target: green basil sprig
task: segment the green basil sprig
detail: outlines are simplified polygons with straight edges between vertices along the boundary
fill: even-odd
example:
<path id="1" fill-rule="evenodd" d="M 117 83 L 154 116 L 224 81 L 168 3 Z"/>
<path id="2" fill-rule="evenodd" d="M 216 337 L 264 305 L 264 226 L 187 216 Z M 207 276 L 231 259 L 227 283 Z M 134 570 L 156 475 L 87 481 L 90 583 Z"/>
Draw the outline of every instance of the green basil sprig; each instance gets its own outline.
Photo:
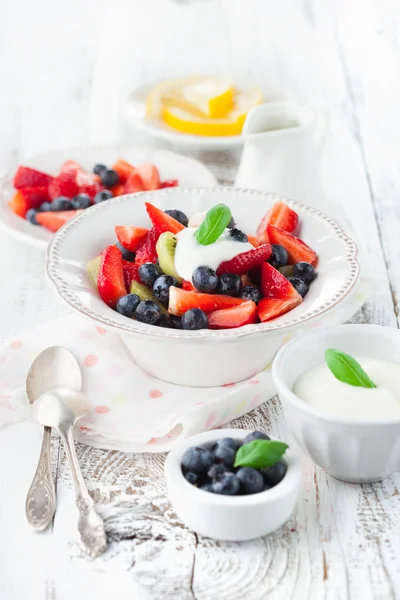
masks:
<path id="1" fill-rule="evenodd" d="M 231 211 L 225 204 L 218 204 L 208 211 L 204 220 L 194 234 L 198 242 L 202 245 L 208 245 L 214 243 L 221 235 L 231 220 Z"/>
<path id="2" fill-rule="evenodd" d="M 288 447 L 288 445 L 282 442 L 273 440 L 254 440 L 241 446 L 237 451 L 235 460 L 234 467 L 251 467 L 257 469 L 270 467 L 280 460 Z"/>
<path id="3" fill-rule="evenodd" d="M 375 388 L 377 387 L 360 365 L 353 357 L 339 350 L 331 348 L 325 351 L 325 358 L 327 365 L 336 379 L 342 382 L 353 386 L 369 388 Z"/>

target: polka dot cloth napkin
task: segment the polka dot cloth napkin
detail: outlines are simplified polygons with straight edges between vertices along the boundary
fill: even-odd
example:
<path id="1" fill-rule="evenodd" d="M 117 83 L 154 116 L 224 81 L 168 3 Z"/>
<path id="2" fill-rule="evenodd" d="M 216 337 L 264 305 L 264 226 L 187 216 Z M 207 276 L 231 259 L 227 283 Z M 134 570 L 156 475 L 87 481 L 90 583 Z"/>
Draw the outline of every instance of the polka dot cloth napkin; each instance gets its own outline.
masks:
<path id="1" fill-rule="evenodd" d="M 221 425 L 255 408 L 273 395 L 272 377 L 268 369 L 244 382 L 215 388 L 191 388 L 165 383 L 145 373 L 133 361 L 118 335 L 73 316 L 69 316 L 54 322 L 47 323 L 20 336 L 0 347 L 0 427 L 31 418 L 30 406 L 24 390 L 26 376 L 33 359 L 45 348 L 54 345 L 61 345 L 69 349 L 78 361 L 82 372 L 83 388 L 91 407 L 89 414 L 77 423 L 75 430 L 75 439 L 91 446 L 130 452 L 160 452 L 168 450 L 175 440 Z"/>

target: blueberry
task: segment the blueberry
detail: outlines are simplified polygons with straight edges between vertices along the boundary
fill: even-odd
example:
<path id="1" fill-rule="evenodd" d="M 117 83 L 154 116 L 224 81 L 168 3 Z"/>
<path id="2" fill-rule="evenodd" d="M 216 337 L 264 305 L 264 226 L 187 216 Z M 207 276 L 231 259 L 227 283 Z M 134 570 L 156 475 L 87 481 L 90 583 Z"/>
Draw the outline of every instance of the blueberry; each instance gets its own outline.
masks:
<path id="1" fill-rule="evenodd" d="M 197 484 L 199 481 L 199 474 L 196 473 L 192 471 L 187 471 L 184 475 L 184 476 L 187 481 L 193 485 Z"/>
<path id="2" fill-rule="evenodd" d="M 136 310 L 135 316 L 138 321 L 149 324 L 155 325 L 160 318 L 161 312 L 159 305 L 155 302 L 150 300 L 146 300 L 140 302 Z"/>
<path id="3" fill-rule="evenodd" d="M 93 173 L 95 173 L 97 175 L 101 175 L 102 172 L 107 169 L 106 165 L 102 164 L 96 164 L 93 168 Z"/>
<path id="4" fill-rule="evenodd" d="M 261 300 L 262 296 L 261 292 L 258 289 L 258 288 L 252 285 L 248 285 L 243 288 L 240 297 L 246 300 L 255 302 L 256 304 Z"/>
<path id="5" fill-rule="evenodd" d="M 54 199 L 51 206 L 52 206 L 52 211 L 59 211 L 72 210 L 72 206 L 71 201 L 70 199 L 64 196 L 60 196 L 60 197 Z"/>
<path id="6" fill-rule="evenodd" d="M 217 292 L 221 294 L 232 296 L 240 296 L 242 288 L 242 283 L 239 275 L 234 274 L 230 273 L 225 273 L 219 277 Z"/>
<path id="7" fill-rule="evenodd" d="M 157 326 L 167 328 L 174 328 L 174 325 L 169 315 L 165 314 L 161 314 L 159 321 L 157 322 Z"/>
<path id="8" fill-rule="evenodd" d="M 231 228 L 228 235 L 234 239 L 235 241 L 242 242 L 248 242 L 248 238 L 247 235 L 240 230 L 236 228 L 233 227 L 232 230 Z"/>
<path id="9" fill-rule="evenodd" d="M 245 444 L 255 440 L 270 440 L 270 437 L 266 434 L 260 431 L 253 431 L 245 437 L 242 443 L 243 444 Z"/>
<path id="10" fill-rule="evenodd" d="M 29 222 L 35 225 L 39 225 L 38 221 L 36 219 L 37 210 L 32 208 L 27 211 L 25 217 Z"/>
<path id="11" fill-rule="evenodd" d="M 192 276 L 192 282 L 195 288 L 200 292 L 209 293 L 215 290 L 218 284 L 218 276 L 214 270 L 207 266 L 201 266 L 196 268 Z"/>
<path id="12" fill-rule="evenodd" d="M 118 184 L 119 180 L 119 175 L 115 170 L 109 169 L 103 169 L 100 174 L 101 181 L 105 187 L 112 187 Z"/>
<path id="13" fill-rule="evenodd" d="M 218 446 L 227 446 L 234 450 L 236 453 L 236 451 L 240 445 L 240 442 L 237 441 L 232 438 L 228 437 L 226 438 L 218 439 L 213 448 L 213 452 Z"/>
<path id="14" fill-rule="evenodd" d="M 169 288 L 172 286 L 177 286 L 178 282 L 175 277 L 167 275 L 160 275 L 155 281 L 153 285 L 153 292 L 157 299 L 162 303 L 167 304 L 169 300 Z"/>
<path id="15" fill-rule="evenodd" d="M 284 266 L 288 265 L 289 260 L 289 256 L 287 250 L 283 246 L 276 244 L 272 244 L 272 253 L 267 262 L 277 269 Z"/>
<path id="16" fill-rule="evenodd" d="M 169 209 L 164 212 L 169 215 L 186 227 L 188 226 L 188 222 L 189 222 L 188 218 L 185 213 L 177 209 Z"/>
<path id="17" fill-rule="evenodd" d="M 232 216 L 231 219 L 227 226 L 228 229 L 230 229 L 234 228 L 236 224 L 234 219 Z"/>
<path id="18" fill-rule="evenodd" d="M 127 294 L 127 295 L 120 297 L 116 304 L 116 308 L 117 312 L 129 318 L 132 318 L 140 302 L 140 297 L 135 294 Z"/>
<path id="19" fill-rule="evenodd" d="M 237 471 L 236 476 L 240 483 L 242 493 L 247 494 L 251 494 L 258 493 L 263 490 L 264 482 L 263 476 L 260 471 L 253 468 L 247 467 L 242 467 Z"/>
<path id="20" fill-rule="evenodd" d="M 304 298 L 308 292 L 309 291 L 309 287 L 306 282 L 298 277 L 292 276 L 294 277 L 289 277 L 288 280 L 299 294 Z"/>
<path id="21" fill-rule="evenodd" d="M 282 461 L 279 461 L 269 468 L 261 469 L 261 472 L 263 476 L 265 484 L 271 487 L 276 485 L 282 481 L 287 471 L 287 467 L 286 463 Z"/>
<path id="22" fill-rule="evenodd" d="M 295 264 L 293 268 L 293 275 L 303 280 L 306 284 L 310 284 L 314 280 L 316 276 L 316 272 L 313 266 L 309 263 L 302 261 Z"/>
<path id="23" fill-rule="evenodd" d="M 214 480 L 217 479 L 221 478 L 228 470 L 226 466 L 222 463 L 217 464 L 213 463 L 207 472 L 207 476 Z"/>
<path id="24" fill-rule="evenodd" d="M 131 251 L 126 249 L 120 242 L 118 242 L 114 245 L 121 251 L 122 255 L 122 258 L 127 261 L 132 262 L 136 261 L 135 260 L 135 253 Z"/>
<path id="25" fill-rule="evenodd" d="M 84 209 L 88 208 L 91 204 L 91 200 L 88 194 L 84 193 L 79 193 L 81 194 L 77 194 L 74 198 L 72 198 L 71 202 L 73 209 Z"/>
<path id="26" fill-rule="evenodd" d="M 235 461 L 236 451 L 232 448 L 226 445 L 217 445 L 213 450 L 215 462 L 219 462 L 223 463 L 226 467 L 231 468 L 233 467 Z"/>
<path id="27" fill-rule="evenodd" d="M 155 283 L 156 279 L 162 275 L 162 271 L 160 267 L 150 262 L 148 262 L 141 265 L 138 270 L 139 277 L 144 284 L 152 288 Z"/>
<path id="28" fill-rule="evenodd" d="M 214 493 L 214 488 L 212 483 L 208 482 L 200 486 L 200 489 L 204 491 L 211 492 L 209 493 Z"/>
<path id="29" fill-rule="evenodd" d="M 110 199 L 114 197 L 112 192 L 109 190 L 102 190 L 95 195 L 94 200 L 94 204 L 96 204 Z"/>
<path id="30" fill-rule="evenodd" d="M 170 318 L 171 321 L 175 329 L 182 329 L 182 326 L 181 317 L 175 316 L 176 315 L 171 315 Z"/>
<path id="31" fill-rule="evenodd" d="M 185 312 L 181 319 L 181 323 L 182 329 L 187 330 L 191 330 L 208 329 L 208 320 L 207 316 L 201 309 L 197 308 L 192 308 Z"/>
<path id="32" fill-rule="evenodd" d="M 218 480 L 213 483 L 213 487 L 214 493 L 228 495 L 238 495 L 240 488 L 240 483 L 238 479 L 235 474 L 231 473 L 226 473 L 222 478 Z"/>
<path id="33" fill-rule="evenodd" d="M 46 201 L 41 204 L 38 210 L 40 212 L 48 212 L 52 210 L 52 203 Z"/>
<path id="34" fill-rule="evenodd" d="M 213 457 L 211 452 L 207 448 L 200 446 L 192 447 L 186 450 L 182 457 L 181 464 L 182 468 L 186 471 L 191 471 L 198 474 L 203 473 L 207 471 L 211 465 L 213 461 Z"/>

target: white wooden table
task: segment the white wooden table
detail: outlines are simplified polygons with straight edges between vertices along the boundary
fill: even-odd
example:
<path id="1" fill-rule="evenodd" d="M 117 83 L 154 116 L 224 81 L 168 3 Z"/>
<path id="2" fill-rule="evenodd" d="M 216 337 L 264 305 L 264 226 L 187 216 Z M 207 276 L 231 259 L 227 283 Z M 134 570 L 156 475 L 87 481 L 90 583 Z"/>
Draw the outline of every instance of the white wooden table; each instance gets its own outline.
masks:
<path id="1" fill-rule="evenodd" d="M 354 321 L 399 326 L 400 254 L 399 231 L 400 203 L 400 12 L 397 0 L 251 0 L 180 0 L 115 0 L 71 0 L 61 6 L 42 1 L 6 3 L 0 23 L 1 81 L 8 84 L 0 99 L 0 169 L 45 149 L 89 142 L 112 142 L 130 136 L 119 114 L 124 96 L 131 87 L 160 77 L 193 72 L 227 72 L 284 87 L 303 101 L 327 107 L 333 117 L 324 170 L 333 201 L 345 204 L 353 224 L 366 241 L 377 279 L 374 293 Z M 1 600 L 140 599 L 254 600 L 385 599 L 400 598 L 400 473 L 376 485 L 348 485 L 331 478 L 305 458 L 303 462 L 303 488 L 296 513 L 288 524 L 274 534 L 251 543 L 218 543 L 195 535 L 179 522 L 166 498 L 162 467 L 165 456 L 131 455 L 77 446 L 83 473 L 105 519 L 110 545 L 103 557 L 92 562 L 79 551 L 74 536 L 75 517 L 72 485 L 64 454 L 57 440 L 53 442 L 53 468 L 57 483 L 58 509 L 50 530 L 38 536 L 30 532 L 24 517 L 24 497 L 35 467 L 40 445 L 39 430 L 29 425 L 0 429 L 0 596 Z M 42 254 L 0 234 L 0 340 L 4 340 L 64 312 L 44 280 Z M 278 399 L 274 399 L 232 425 L 264 429 L 284 438 L 287 434 Z M 232 174 L 218 171 L 226 181 Z"/>

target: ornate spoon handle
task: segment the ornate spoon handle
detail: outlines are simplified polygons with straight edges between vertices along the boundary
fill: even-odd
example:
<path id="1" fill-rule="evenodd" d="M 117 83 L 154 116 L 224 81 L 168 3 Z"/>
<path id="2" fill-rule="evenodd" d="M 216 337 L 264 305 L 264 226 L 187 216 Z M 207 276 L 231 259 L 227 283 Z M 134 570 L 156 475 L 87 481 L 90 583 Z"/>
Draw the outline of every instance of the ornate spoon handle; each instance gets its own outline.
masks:
<path id="1" fill-rule="evenodd" d="M 40 456 L 36 472 L 27 495 L 26 504 L 26 516 L 28 521 L 33 528 L 38 531 L 42 531 L 47 528 L 53 517 L 56 506 L 56 497 L 54 484 L 51 472 L 50 460 L 51 440 L 51 428 L 45 425 Z"/>
<path id="2" fill-rule="evenodd" d="M 76 454 L 72 433 L 73 427 L 68 426 L 64 432 L 64 428 L 60 428 L 60 434 L 63 441 L 69 462 L 76 493 L 76 504 L 78 511 L 78 531 L 81 544 L 86 553 L 93 557 L 99 556 L 106 549 L 106 538 L 103 521 L 94 508 L 93 501 L 89 495 L 81 472 Z"/>

